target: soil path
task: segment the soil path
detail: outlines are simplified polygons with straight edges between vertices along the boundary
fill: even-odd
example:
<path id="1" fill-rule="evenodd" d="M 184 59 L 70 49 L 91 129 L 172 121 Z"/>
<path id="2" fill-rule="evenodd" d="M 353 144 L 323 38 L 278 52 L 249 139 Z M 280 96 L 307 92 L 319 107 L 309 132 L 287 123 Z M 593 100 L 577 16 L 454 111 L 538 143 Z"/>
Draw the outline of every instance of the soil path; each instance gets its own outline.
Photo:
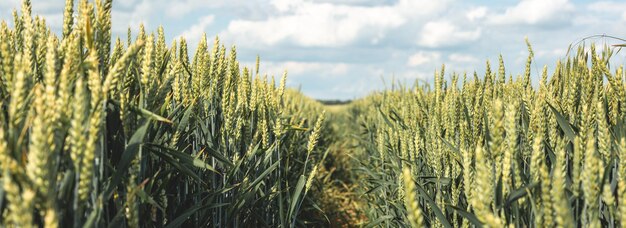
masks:
<path id="1" fill-rule="evenodd" d="M 323 209 L 331 222 L 331 227 L 357 227 L 366 221 L 363 211 L 363 207 L 364 203 L 361 198 L 358 182 L 359 178 L 354 170 L 356 167 L 352 164 L 357 164 L 354 160 L 359 152 L 356 134 L 360 133 L 360 128 L 354 116 L 351 112 L 351 104 L 341 104 L 339 105 L 326 105 L 327 116 L 332 128 L 330 151 L 325 162 L 325 170 L 323 174 L 324 192 Z"/>

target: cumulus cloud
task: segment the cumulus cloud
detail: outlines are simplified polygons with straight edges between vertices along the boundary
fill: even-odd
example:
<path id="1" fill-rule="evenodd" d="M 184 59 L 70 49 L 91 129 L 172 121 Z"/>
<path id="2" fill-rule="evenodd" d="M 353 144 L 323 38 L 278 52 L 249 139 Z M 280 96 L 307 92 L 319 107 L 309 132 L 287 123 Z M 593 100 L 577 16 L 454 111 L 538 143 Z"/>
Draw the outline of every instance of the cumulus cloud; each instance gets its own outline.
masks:
<path id="1" fill-rule="evenodd" d="M 10 7 L 11 9 L 16 8 L 19 6 L 20 6 L 21 1 L 19 0 L 5 0 L 0 2 L 0 6 L 6 7 Z"/>
<path id="2" fill-rule="evenodd" d="M 544 57 L 557 58 L 564 57 L 567 52 L 567 49 L 565 48 L 552 48 L 554 49 L 538 50 L 536 51 L 536 55 L 539 57 Z"/>
<path id="3" fill-rule="evenodd" d="M 186 39 L 193 40 L 199 40 L 210 25 L 214 23 L 215 17 L 214 15 L 208 15 L 199 19 L 197 23 L 192 26 L 188 29 L 182 32 L 182 34 L 178 37 L 185 37 Z M 191 42 L 194 43 L 196 42 Z"/>
<path id="4" fill-rule="evenodd" d="M 141 10 L 147 6 L 154 11 L 150 12 L 154 15 L 162 16 L 164 15 L 169 18 L 182 19 L 180 18 L 188 17 L 191 12 L 205 11 L 211 9 L 231 7 L 232 8 L 248 8 L 257 7 L 260 0 L 212 0 L 210 1 L 202 0 L 126 0 L 124 1 L 114 1 L 114 9 L 136 11 Z M 55 1 L 65 2 L 63 0 L 52 0 Z M 63 6 L 63 3 L 59 4 Z M 142 5 L 142 7 L 136 7 Z"/>
<path id="5" fill-rule="evenodd" d="M 593 12 L 602 13 L 621 14 L 621 19 L 622 21 L 626 21 L 626 4 L 625 2 L 605 1 L 601 1 L 599 2 L 595 2 L 588 5 L 588 9 Z"/>
<path id="6" fill-rule="evenodd" d="M 340 4 L 347 5 L 355 5 L 368 6 L 383 5 L 387 5 L 395 1 L 393 0 L 314 0 L 315 2 L 324 3 Z"/>
<path id="7" fill-rule="evenodd" d="M 112 29 L 113 33 L 118 34 L 125 34 L 129 27 L 135 32 L 139 30 L 139 25 L 143 23 L 147 28 L 151 27 L 151 20 L 153 15 L 163 6 L 162 3 L 146 1 L 144 0 L 132 6 L 130 10 L 125 10 L 113 9 L 111 13 L 112 15 Z"/>
<path id="8" fill-rule="evenodd" d="M 116 4 L 113 5 L 119 6 L 123 8 L 130 8 L 136 4 L 138 0 L 126 0 L 122 1 L 118 1 L 114 3 Z"/>
<path id="9" fill-rule="evenodd" d="M 346 45 L 364 36 L 368 36 L 372 44 L 376 44 L 385 36 L 385 32 L 391 29 L 396 28 L 406 23 L 413 17 L 438 12 L 445 3 L 444 1 L 417 1 L 401 0 L 392 5 L 372 6 L 336 5 L 338 4 L 312 2 L 300 0 L 275 0 L 270 3 L 279 13 L 264 20 L 249 20 L 241 19 L 231 21 L 223 35 L 227 37 L 231 37 L 235 40 L 242 40 L 255 41 L 252 45 L 275 45 L 281 43 L 289 43 L 306 47 L 334 47 Z M 423 3 L 419 9 L 416 4 Z"/>
<path id="10" fill-rule="evenodd" d="M 387 7 L 370 9 L 365 7 L 336 6 L 329 4 L 302 3 L 294 6 L 293 3 L 287 3 L 276 7 L 282 11 L 295 7 L 293 14 L 270 18 L 264 21 L 257 21 L 239 20 L 231 21 L 226 32 L 226 36 L 236 37 L 240 39 L 254 40 L 266 45 L 272 45 L 286 41 L 303 46 L 340 46 L 355 40 L 364 30 L 380 30 L 401 25 L 406 21 Z"/>
<path id="11" fill-rule="evenodd" d="M 317 62 L 313 61 L 309 62 L 297 61 L 266 61 L 261 65 L 260 70 L 264 73 L 271 75 L 280 75 L 284 72 L 287 71 L 290 78 L 296 78 L 305 74 L 314 73 L 321 77 L 348 74 L 351 65 L 344 63 L 335 63 Z M 252 63 L 246 65 L 252 66 Z"/>
<path id="12" fill-rule="evenodd" d="M 466 14 L 466 18 L 470 21 L 475 21 L 483 18 L 486 16 L 488 8 L 483 6 L 474 8 L 468 10 Z"/>
<path id="13" fill-rule="evenodd" d="M 588 5 L 588 9 L 599 12 L 621 12 L 626 11 L 626 4 L 625 2 L 605 1 L 598 1 L 600 2 L 595 2 Z"/>
<path id="14" fill-rule="evenodd" d="M 437 52 L 432 52 L 420 51 L 410 56 L 409 57 L 406 64 L 408 66 L 413 67 L 430 63 L 433 63 L 438 62 L 441 56 L 441 53 Z"/>
<path id="15" fill-rule="evenodd" d="M 574 5 L 567 0 L 553 0 L 549 1 L 541 0 L 522 0 L 517 5 L 507 8 L 504 13 L 492 15 L 489 21 L 494 24 L 522 24 L 537 25 L 542 24 L 565 23 L 569 22 L 571 15 L 575 9 Z"/>
<path id="16" fill-rule="evenodd" d="M 479 59 L 478 59 L 472 55 L 468 54 L 457 53 L 453 53 L 448 56 L 448 59 L 453 62 L 468 63 L 474 63 L 479 62 Z"/>
<path id="17" fill-rule="evenodd" d="M 173 1 L 169 0 L 143 0 L 146 1 L 161 1 L 167 16 L 174 18 L 180 18 L 184 17 L 190 13 L 194 11 L 203 10 L 214 8 L 224 7 L 228 5 L 243 6 L 244 3 L 250 4 L 254 4 L 254 1 L 236 0 L 213 0 L 209 1 L 203 0 L 177 0 Z"/>
<path id="18" fill-rule="evenodd" d="M 203 1 L 195 0 L 181 0 L 179 1 L 170 1 L 167 5 L 166 10 L 166 14 L 171 17 L 181 17 L 188 14 L 189 13 L 194 10 L 201 9 L 205 8 L 207 5 L 205 0 L 204 3 L 206 4 L 202 4 Z"/>
<path id="19" fill-rule="evenodd" d="M 302 1 L 294 0 L 272 0 L 270 4 L 277 10 L 280 12 L 285 12 L 290 10 L 297 6 L 297 5 L 302 4 Z"/>
<path id="20" fill-rule="evenodd" d="M 426 23 L 422 29 L 418 43 L 419 44 L 428 47 L 441 47 L 452 46 L 470 41 L 473 41 L 479 38 L 481 34 L 481 29 L 477 28 L 472 30 L 465 30 L 460 28 L 456 25 L 449 21 L 442 20 L 444 21 L 434 21 Z"/>

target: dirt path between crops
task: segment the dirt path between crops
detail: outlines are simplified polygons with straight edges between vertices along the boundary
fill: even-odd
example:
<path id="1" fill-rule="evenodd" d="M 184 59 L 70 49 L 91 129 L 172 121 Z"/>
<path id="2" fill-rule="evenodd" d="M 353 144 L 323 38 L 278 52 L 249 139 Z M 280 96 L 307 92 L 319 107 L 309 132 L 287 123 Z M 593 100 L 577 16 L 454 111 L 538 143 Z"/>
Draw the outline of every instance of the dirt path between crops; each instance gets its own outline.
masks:
<path id="1" fill-rule="evenodd" d="M 354 156 L 358 151 L 357 139 L 354 137 L 360 130 L 357 122 L 350 113 L 350 104 L 343 104 L 339 105 L 326 105 L 327 117 L 331 124 L 333 134 L 329 138 L 332 142 L 330 147 L 328 156 L 325 163 L 325 169 L 322 174 L 322 179 L 324 184 L 323 201 L 323 209 L 331 222 L 331 227 L 357 227 L 365 222 L 366 218 L 363 213 L 365 203 L 363 202 L 358 185 L 355 181 L 358 177 L 354 170 Z"/>

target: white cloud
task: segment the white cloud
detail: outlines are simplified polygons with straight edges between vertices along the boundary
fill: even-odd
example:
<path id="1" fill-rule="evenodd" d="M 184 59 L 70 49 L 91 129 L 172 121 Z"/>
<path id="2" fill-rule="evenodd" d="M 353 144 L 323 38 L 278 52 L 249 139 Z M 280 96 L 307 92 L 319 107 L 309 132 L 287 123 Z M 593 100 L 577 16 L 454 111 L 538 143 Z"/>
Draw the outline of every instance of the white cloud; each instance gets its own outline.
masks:
<path id="1" fill-rule="evenodd" d="M 228 27 L 227 36 L 240 38 L 246 40 L 255 40 L 263 44 L 272 45 L 285 41 L 290 41 L 302 46 L 339 46 L 355 40 L 365 30 L 379 30 L 398 26 L 406 21 L 399 16 L 394 14 L 390 8 L 374 8 L 339 6 L 328 4 L 321 4 L 303 3 L 296 6 L 294 14 L 280 17 L 272 17 L 265 21 L 233 20 Z"/>
<path id="2" fill-rule="evenodd" d="M 228 7 L 238 8 L 251 7 L 257 7 L 259 0 L 213 0 L 209 1 L 203 0 L 127 0 L 123 1 L 114 1 L 114 8 L 118 6 L 125 10 L 132 9 L 137 10 L 137 5 L 148 4 L 153 11 L 152 13 L 156 15 L 162 16 L 164 11 L 164 15 L 170 18 L 175 18 L 177 19 L 184 18 L 189 15 L 189 13 L 196 11 L 196 12 L 209 9 L 221 8 L 225 9 Z"/>
<path id="3" fill-rule="evenodd" d="M 130 27 L 135 35 L 138 32 L 140 24 L 145 24 L 143 25 L 147 28 L 146 32 L 150 32 L 149 28 L 151 27 L 150 20 L 154 14 L 160 10 L 163 6 L 163 3 L 157 1 L 151 2 L 153 1 L 144 0 L 134 5 L 130 11 L 122 10 L 112 10 L 112 31 L 117 34 L 126 34 L 128 28 Z"/>
<path id="4" fill-rule="evenodd" d="M 168 0 L 133 0 L 129 1 L 120 1 L 120 3 L 114 2 L 112 13 L 113 31 L 119 34 L 125 34 L 128 27 L 132 28 L 135 33 L 138 29 L 139 25 L 143 23 L 148 32 L 155 30 L 159 23 L 163 23 L 166 31 L 171 31 L 173 26 L 182 27 L 188 30 L 195 26 L 196 16 L 191 16 L 188 14 L 194 11 L 199 12 L 212 8 L 223 7 L 226 3 L 230 3 L 234 5 L 241 4 L 241 0 L 214 0 L 210 1 L 198 0 L 178 0 L 174 1 Z M 169 18 L 175 19 L 173 23 L 167 23 Z M 213 14 L 205 13 L 207 16 Z M 202 21 L 206 16 L 199 20 Z"/>
<path id="5" fill-rule="evenodd" d="M 299 4 L 303 3 L 302 2 L 301 0 L 272 0 L 270 4 L 276 9 L 280 12 L 286 12 L 293 9 L 295 7 Z"/>
<path id="6" fill-rule="evenodd" d="M 435 1 L 431 0 L 399 0 L 393 7 L 398 13 L 410 18 L 428 17 L 429 16 L 437 15 L 442 12 L 445 12 L 450 9 L 450 5 L 453 0 L 439 0 Z"/>
<path id="7" fill-rule="evenodd" d="M 564 57 L 567 52 L 567 49 L 565 48 L 554 48 L 556 49 L 537 50 L 536 53 L 537 57 L 544 57 L 557 58 Z"/>
<path id="8" fill-rule="evenodd" d="M 125 0 L 123 1 L 117 1 L 113 4 L 120 4 L 118 5 L 124 8 L 129 8 L 135 5 L 137 1 L 138 0 Z"/>
<path id="9" fill-rule="evenodd" d="M 434 63 L 438 62 L 441 56 L 442 55 L 438 52 L 430 52 L 420 51 L 410 56 L 409 57 L 406 64 L 408 66 L 413 67 L 430 63 Z"/>
<path id="10" fill-rule="evenodd" d="M 0 6 L 6 7 L 10 7 L 11 9 L 15 8 L 19 8 L 21 1 L 19 0 L 2 0 L 4 1 L 0 1 Z"/>
<path id="11" fill-rule="evenodd" d="M 205 31 L 206 31 L 207 27 L 213 24 L 215 18 L 214 15 L 208 15 L 199 19 L 197 23 L 192 26 L 188 29 L 182 32 L 182 34 L 177 38 L 184 37 L 191 41 L 195 41 L 200 40 Z M 193 43 L 197 43 L 195 42 L 190 42 Z"/>
<path id="12" fill-rule="evenodd" d="M 330 73 L 334 75 L 343 75 L 348 74 L 350 69 L 348 64 L 340 63 L 338 64 L 333 64 L 335 65 L 330 68 Z"/>
<path id="13" fill-rule="evenodd" d="M 491 15 L 490 22 L 494 24 L 527 24 L 534 25 L 548 23 L 556 23 L 569 21 L 571 19 L 570 14 L 575 10 L 574 5 L 567 0 L 521 0 L 517 5 L 507 8 L 503 14 Z"/>
<path id="14" fill-rule="evenodd" d="M 171 17 L 177 18 L 186 15 L 190 12 L 195 9 L 201 9 L 205 7 L 200 3 L 203 1 L 191 0 L 185 0 L 179 1 L 181 0 L 177 1 L 170 1 L 167 5 L 166 9 L 166 14 Z"/>
<path id="15" fill-rule="evenodd" d="M 165 0 L 163 3 L 165 12 L 167 16 L 174 18 L 182 18 L 189 14 L 189 13 L 193 11 L 224 6 L 227 1 L 221 0 L 214 0 L 210 1 L 202 0 L 174 0 L 176 1 Z M 231 0 L 230 3 L 233 4 L 237 4 L 241 1 L 235 0 Z"/>
<path id="16" fill-rule="evenodd" d="M 286 61 L 282 62 L 280 61 L 263 61 L 260 67 L 260 71 L 265 74 L 266 73 L 269 75 L 275 75 L 279 76 L 287 70 L 289 77 L 296 77 L 300 76 L 304 74 L 309 74 L 314 73 L 320 77 L 336 75 L 344 75 L 348 73 L 350 69 L 350 65 L 345 63 L 330 63 L 322 62 Z M 247 64 L 243 64 L 253 66 L 253 63 Z"/>
<path id="17" fill-rule="evenodd" d="M 480 6 L 482 7 L 477 7 L 469 10 L 466 14 L 466 18 L 470 21 L 473 21 L 484 18 L 486 15 L 488 10 L 487 7 L 486 7 Z"/>
<path id="18" fill-rule="evenodd" d="M 435 72 L 435 68 L 433 68 L 431 72 L 430 70 L 432 69 L 423 69 L 418 71 L 414 70 L 403 71 L 398 73 L 399 74 L 394 74 L 395 80 L 399 80 L 404 83 L 409 83 L 404 85 L 406 85 L 411 86 L 415 79 L 422 81 L 432 79 L 433 75 L 433 72 Z"/>
<path id="19" fill-rule="evenodd" d="M 457 44 L 475 40 L 479 38 L 481 34 L 480 27 L 473 30 L 462 30 L 454 24 L 449 21 L 433 21 L 425 24 L 421 32 L 418 44 L 429 47 L 439 47 L 452 46 Z"/>
<path id="20" fill-rule="evenodd" d="M 381 5 L 388 5 L 393 2 L 395 1 L 393 0 L 313 0 L 314 2 L 325 3 L 341 4 L 346 5 L 362 5 L 366 6 Z"/>
<path id="21" fill-rule="evenodd" d="M 255 41 L 249 45 L 275 45 L 279 43 L 292 43 L 300 46 L 311 47 L 333 47 L 342 46 L 363 38 L 367 39 L 373 44 L 377 44 L 387 31 L 407 23 L 412 17 L 439 12 L 446 2 L 434 1 L 419 1 L 401 0 L 393 5 L 381 6 L 365 6 L 339 5 L 327 3 L 320 3 L 298 0 L 293 1 L 279 0 L 273 0 L 272 5 L 279 13 L 264 20 L 248 20 L 240 19 L 231 21 L 222 36 L 231 38 L 236 41 L 240 40 L 248 42 Z M 418 6 L 419 2 L 423 4 Z"/>
<path id="22" fill-rule="evenodd" d="M 626 22 L 626 4 L 625 2 L 603 1 L 599 1 L 601 2 L 596 2 L 588 5 L 588 9 L 593 12 L 599 13 L 603 13 L 620 14 L 622 20 Z"/>
<path id="23" fill-rule="evenodd" d="M 455 53 L 448 55 L 448 59 L 453 62 L 470 63 L 475 63 L 480 61 L 475 57 L 471 55 L 467 54 Z"/>
<path id="24" fill-rule="evenodd" d="M 285 62 L 264 62 L 262 66 L 262 72 L 266 73 L 270 75 L 279 75 L 286 71 L 287 71 L 289 75 L 297 75 L 309 72 L 314 71 L 320 70 L 324 66 L 320 63 L 314 62 L 306 62 L 289 61 Z"/>
<path id="25" fill-rule="evenodd" d="M 595 2 L 588 5 L 588 9 L 592 11 L 601 12 L 621 12 L 626 11 L 626 3 L 624 2 L 604 1 L 598 1 L 600 2 Z"/>

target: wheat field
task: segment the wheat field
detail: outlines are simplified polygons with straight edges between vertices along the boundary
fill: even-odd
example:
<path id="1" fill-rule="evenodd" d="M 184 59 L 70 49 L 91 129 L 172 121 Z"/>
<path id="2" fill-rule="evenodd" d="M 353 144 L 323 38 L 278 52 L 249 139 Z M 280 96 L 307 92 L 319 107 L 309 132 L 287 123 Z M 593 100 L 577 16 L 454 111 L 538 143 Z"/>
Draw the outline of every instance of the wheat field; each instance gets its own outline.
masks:
<path id="1" fill-rule="evenodd" d="M 279 78 L 259 72 L 261 61 L 257 56 L 256 66 L 248 67 L 239 63 L 235 46 L 227 48 L 217 37 L 210 39 L 205 34 L 192 54 L 184 37 L 167 45 L 165 29 L 131 31 L 125 39 L 112 37 L 111 0 L 80 1 L 66 0 L 62 32 L 55 35 L 43 17 L 32 15 L 31 1 L 23 0 L 21 9 L 13 11 L 13 21 L 0 23 L 0 227 L 461 227 L 626 227 L 626 86 L 623 68 L 609 64 L 616 48 L 612 46 L 581 45 L 552 71 L 544 67 L 538 83 L 531 82 L 534 52 L 529 42 L 525 72 L 507 72 L 501 56 L 496 69 L 487 61 L 484 75 L 446 72 L 443 65 L 435 74 L 433 83 L 398 84 L 341 106 L 326 106 L 286 86 L 287 71 Z"/>
<path id="2" fill-rule="evenodd" d="M 449 81 L 445 79 L 443 66 L 436 74 L 434 88 L 422 85 L 378 93 L 355 103 L 356 119 L 366 127 L 362 137 L 363 153 L 371 158 L 361 163 L 368 204 L 380 205 L 365 211 L 382 226 L 445 227 L 485 226 L 492 227 L 622 227 L 626 225 L 626 191 L 624 154 L 626 150 L 624 76 L 622 66 L 612 72 L 607 65 L 613 51 L 607 47 L 598 55 L 593 44 L 587 53 L 583 47 L 565 62 L 558 62 L 555 71 L 550 73 L 544 68 L 538 88 L 531 85 L 530 75 L 533 52 L 529 44 L 529 55 L 525 72 L 514 78 L 505 74 L 504 64 L 500 61 L 497 71 L 492 72 L 488 61 L 484 77 L 452 74 Z"/>

